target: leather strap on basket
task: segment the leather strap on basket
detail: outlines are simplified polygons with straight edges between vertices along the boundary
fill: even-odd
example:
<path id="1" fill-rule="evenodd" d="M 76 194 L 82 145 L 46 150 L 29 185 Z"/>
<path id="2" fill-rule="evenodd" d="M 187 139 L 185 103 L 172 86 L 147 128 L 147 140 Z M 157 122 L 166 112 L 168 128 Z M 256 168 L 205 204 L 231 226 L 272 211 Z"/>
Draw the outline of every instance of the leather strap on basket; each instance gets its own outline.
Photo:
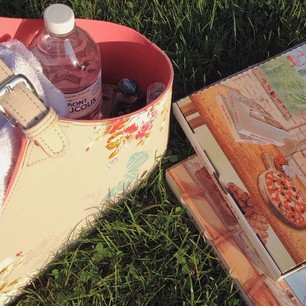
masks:
<path id="1" fill-rule="evenodd" d="M 58 157 L 63 156 L 68 148 L 68 140 L 58 123 L 58 116 L 52 108 L 48 109 L 38 97 L 32 85 L 26 77 L 22 75 L 14 75 L 12 71 L 11 71 L 0 58 L 0 111 L 12 124 L 20 126 L 22 130 L 27 137 L 38 145 L 51 157 Z"/>

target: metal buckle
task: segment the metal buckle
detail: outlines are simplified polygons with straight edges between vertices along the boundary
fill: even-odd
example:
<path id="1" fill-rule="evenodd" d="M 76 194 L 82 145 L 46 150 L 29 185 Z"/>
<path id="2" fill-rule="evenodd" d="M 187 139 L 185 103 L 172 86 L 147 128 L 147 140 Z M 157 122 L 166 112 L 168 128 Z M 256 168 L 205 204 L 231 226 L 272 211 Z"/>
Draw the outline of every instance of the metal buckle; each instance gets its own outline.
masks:
<path id="1" fill-rule="evenodd" d="M 37 93 L 34 87 L 27 77 L 22 74 L 17 74 L 19 75 L 13 75 L 9 77 L 2 82 L 0 82 L 0 97 L 4 95 L 9 92 L 13 91 L 14 87 L 21 83 L 23 83 L 30 91 L 34 92 L 37 97 Z M 18 121 L 10 116 L 6 111 L 0 103 L 0 114 L 4 116 L 13 126 L 17 126 L 18 125 Z"/>

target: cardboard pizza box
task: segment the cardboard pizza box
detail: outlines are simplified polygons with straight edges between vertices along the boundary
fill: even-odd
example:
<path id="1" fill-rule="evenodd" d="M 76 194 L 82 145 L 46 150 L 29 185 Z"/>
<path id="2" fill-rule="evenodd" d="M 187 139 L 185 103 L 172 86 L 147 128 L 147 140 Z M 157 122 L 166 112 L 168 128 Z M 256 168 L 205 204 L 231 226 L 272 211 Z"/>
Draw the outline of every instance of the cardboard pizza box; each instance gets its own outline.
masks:
<path id="1" fill-rule="evenodd" d="M 267 268 L 266 274 L 274 280 L 278 280 L 303 267 L 306 262 L 306 192 L 305 179 L 306 117 L 306 44 L 302 44 L 282 54 L 196 92 L 174 103 L 173 108 L 174 114 L 206 168 L 246 234 Z"/>
<path id="2" fill-rule="evenodd" d="M 211 178 L 203 162 L 199 156 L 194 155 L 167 169 L 166 174 L 166 179 L 173 192 L 202 234 L 206 242 L 211 245 L 214 252 L 225 272 L 231 277 L 236 288 L 247 305 L 263 306 L 268 305 L 304 305 L 303 300 L 306 290 L 305 273 L 295 274 L 294 273 L 280 281 L 274 281 L 266 274 L 268 270 L 261 258 L 228 205 L 215 183 Z"/>

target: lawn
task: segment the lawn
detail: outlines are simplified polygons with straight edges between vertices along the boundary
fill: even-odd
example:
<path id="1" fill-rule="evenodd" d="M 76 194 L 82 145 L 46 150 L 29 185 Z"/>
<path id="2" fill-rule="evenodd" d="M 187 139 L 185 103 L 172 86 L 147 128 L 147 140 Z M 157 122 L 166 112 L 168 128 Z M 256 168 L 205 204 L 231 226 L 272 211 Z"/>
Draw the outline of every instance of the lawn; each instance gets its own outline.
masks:
<path id="1" fill-rule="evenodd" d="M 193 150 L 177 123 L 172 118 L 168 151 L 155 172 L 142 183 L 133 194 L 129 195 L 108 214 L 99 219 L 92 230 L 81 237 L 76 245 L 63 251 L 49 266 L 32 285 L 25 290 L 15 305 L 142 305 L 244 305 L 228 276 L 224 272 L 212 252 L 166 184 L 164 176 L 166 168 L 192 154 Z M 175 73 L 173 92 L 173 101 L 250 66 L 264 60 L 306 40 L 306 5 L 297 0 L 286 1 L 282 0 L 161 0 L 72 0 L 60 2 L 70 5 L 78 18 L 88 18 L 116 22 L 130 27 L 140 32 L 163 49 L 172 61 Z M 2 0 L 0 6 L 0 16 L 40 18 L 45 7 L 55 1 L 37 0 Z"/>

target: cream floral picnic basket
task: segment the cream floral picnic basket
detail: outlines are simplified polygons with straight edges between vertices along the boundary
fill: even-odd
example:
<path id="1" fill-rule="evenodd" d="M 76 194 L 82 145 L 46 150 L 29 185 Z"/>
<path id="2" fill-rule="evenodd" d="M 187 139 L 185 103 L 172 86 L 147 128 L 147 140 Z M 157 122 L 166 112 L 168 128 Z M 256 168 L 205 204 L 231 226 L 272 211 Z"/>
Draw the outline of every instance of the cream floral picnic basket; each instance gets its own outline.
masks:
<path id="1" fill-rule="evenodd" d="M 2 61 L 0 67 L 0 87 L 5 87 L 0 98 L 0 103 L 6 113 L 18 122 L 16 129 L 20 130 L 21 144 L 17 160 L 6 193 L 0 217 L 0 305 L 5 303 L 16 296 L 21 288 L 27 284 L 52 258 L 52 254 L 56 253 L 71 235 L 77 237 L 79 230 L 87 225 L 89 220 L 96 216 L 108 200 L 115 200 L 125 192 L 131 191 L 155 167 L 158 160 L 165 152 L 168 140 L 173 74 L 171 62 L 162 50 L 139 33 L 131 29 L 117 24 L 100 21 L 77 19 L 77 24 L 90 33 L 100 47 L 103 66 L 103 83 L 115 84 L 122 78 L 128 76 L 137 80 L 142 88 L 155 81 L 163 82 L 167 86 L 159 98 L 140 110 L 131 114 L 115 118 L 91 121 L 73 120 L 59 118 L 51 108 L 47 108 L 29 88 L 26 78 L 13 75 Z M 0 41 L 15 38 L 27 45 L 35 33 L 42 25 L 42 20 L 0 18 Z"/>

